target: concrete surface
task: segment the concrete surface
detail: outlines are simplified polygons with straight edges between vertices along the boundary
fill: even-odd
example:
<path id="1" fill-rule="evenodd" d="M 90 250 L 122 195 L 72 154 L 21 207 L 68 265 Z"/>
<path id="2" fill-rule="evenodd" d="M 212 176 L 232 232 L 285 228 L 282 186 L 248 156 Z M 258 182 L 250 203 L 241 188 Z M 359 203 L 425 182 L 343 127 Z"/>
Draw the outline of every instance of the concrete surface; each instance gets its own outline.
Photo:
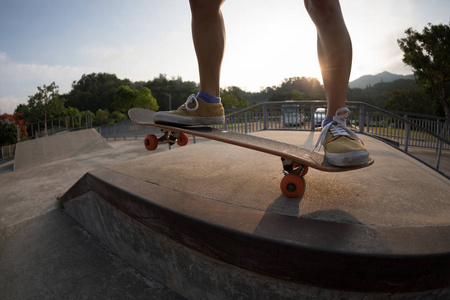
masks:
<path id="1" fill-rule="evenodd" d="M 73 220 L 58 209 L 52 209 L 32 219 L 27 226 L 19 231 L 0 246 L 0 299 L 6 299 L 118 299 L 156 299 L 179 300 L 184 299 L 159 283 L 144 277 L 137 271 L 105 249 Z"/>
<path id="2" fill-rule="evenodd" d="M 58 161 L 54 161 L 20 170 L 13 171 L 14 160 L 4 160 L 0 166 L 0 193 L 1 197 L 0 206 L 0 244 L 9 236 L 24 225 L 30 220 L 52 204 L 87 172 L 108 165 L 132 159 L 140 156 L 151 155 L 167 150 L 169 147 L 161 147 L 156 152 L 150 153 L 143 147 L 143 139 L 136 140 L 121 140 L 108 143 L 108 148 L 103 150 L 79 155 L 66 158 Z"/>
<path id="3" fill-rule="evenodd" d="M 372 138 L 364 137 L 365 143 L 376 163 L 372 166 L 361 170 L 339 173 L 327 173 L 311 169 L 305 177 L 306 183 L 306 191 L 301 199 L 289 199 L 281 194 L 279 185 L 282 178 L 281 163 L 278 157 L 242 148 L 211 142 L 182 149 L 176 149 L 169 153 L 159 153 L 150 159 L 140 158 L 108 166 L 109 170 L 146 182 L 200 196 L 208 199 L 275 213 L 338 222 L 366 224 L 382 226 L 441 226 L 450 224 L 450 189 L 449 180 L 401 152 Z M 292 143 L 292 137 L 296 136 L 296 144 L 311 149 L 320 132 L 292 132 L 268 131 L 255 133 L 255 135 Z"/>
<path id="4" fill-rule="evenodd" d="M 168 147 L 162 147 L 150 154 L 143 146 L 143 139 L 110 141 L 106 149 L 70 157 L 13 172 L 14 160 L 0 160 L 0 299 L 150 299 L 178 300 L 183 298 L 152 279 L 143 276 L 129 265 L 106 249 L 101 247 L 98 241 L 58 207 L 56 200 L 81 178 L 85 173 L 107 165 L 134 158 L 154 154 L 168 150 Z"/>
<path id="5" fill-rule="evenodd" d="M 106 170 L 165 189 L 201 197 L 204 201 L 236 206 L 260 212 L 323 221 L 335 222 L 343 224 L 370 225 L 389 227 L 411 227 L 440 228 L 447 226 L 450 219 L 448 198 L 450 187 L 448 180 L 406 155 L 377 141 L 363 137 L 376 161 L 374 166 L 367 169 L 339 174 L 329 174 L 311 170 L 306 179 L 307 189 L 301 199 L 294 200 L 283 197 L 278 186 L 282 176 L 278 158 L 251 151 L 214 142 L 198 139 L 203 145 L 191 145 L 164 153 L 167 145 L 150 154 L 142 147 L 142 140 L 120 141 L 108 143 L 112 148 L 75 156 L 12 172 L 12 161 L 4 161 L 0 168 L 0 230 L 0 293 L 8 292 L 12 299 L 22 299 L 24 295 L 41 295 L 42 290 L 50 299 L 67 298 L 78 299 L 87 296 L 77 289 L 86 287 L 94 296 L 118 285 L 116 292 L 104 295 L 121 294 L 130 298 L 138 298 L 156 290 L 162 291 L 153 299 L 177 299 L 177 295 L 147 281 L 133 270 L 122 273 L 124 265 L 117 266 L 113 255 L 95 244 L 92 238 L 62 212 L 55 209 L 55 200 L 66 191 L 88 172 L 107 166 Z M 314 133 L 306 132 L 283 133 L 279 132 L 262 132 L 257 134 L 290 142 L 294 135 L 298 145 L 310 145 L 317 138 Z M 78 249 L 74 245 L 86 239 L 90 240 Z M 72 261 L 82 251 L 85 259 Z M 445 295 L 438 291 L 432 294 L 436 297 L 448 295 L 448 289 Z M 118 282 L 137 281 L 135 286 Z M 102 277 L 102 287 L 97 290 L 98 282 Z M 103 273 L 102 263 L 110 273 Z M 86 273 L 93 281 L 82 278 Z M 135 288 L 141 290 L 142 294 L 134 293 Z M 74 248 L 67 256 L 62 254 Z M 64 236 L 57 235 L 59 229 Z M 111 259 L 101 260 L 108 255 Z M 27 279 L 25 287 L 23 278 Z"/>
<path id="6" fill-rule="evenodd" d="M 86 129 L 84 130 L 61 133 L 55 135 L 27 141 L 17 144 L 15 154 L 14 170 L 18 170 L 28 168 L 48 162 L 61 160 L 65 158 L 72 157 L 87 153 L 90 153 L 103 150 L 110 148 L 108 144 L 95 129 Z"/>

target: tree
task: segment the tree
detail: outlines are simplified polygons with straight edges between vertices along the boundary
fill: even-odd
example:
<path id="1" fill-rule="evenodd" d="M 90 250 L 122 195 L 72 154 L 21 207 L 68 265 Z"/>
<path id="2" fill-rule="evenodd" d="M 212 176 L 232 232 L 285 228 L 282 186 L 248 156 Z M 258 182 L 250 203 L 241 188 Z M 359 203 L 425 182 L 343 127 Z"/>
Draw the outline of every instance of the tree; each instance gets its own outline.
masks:
<path id="1" fill-rule="evenodd" d="M 134 86 L 130 80 L 126 79 L 120 80 L 115 74 L 101 73 L 92 73 L 88 75 L 84 74 L 79 81 L 74 81 L 72 85 L 72 89 L 67 96 L 67 105 L 70 106 L 75 107 L 82 111 L 87 110 L 96 112 L 99 109 L 107 109 L 111 111 L 114 96 L 118 88 L 122 86 Z"/>
<path id="2" fill-rule="evenodd" d="M 183 81 L 181 77 L 179 77 L 168 79 L 165 74 L 161 74 L 152 80 L 146 82 L 143 86 L 147 87 L 151 92 L 152 96 L 156 99 L 160 110 L 169 110 L 169 93 L 171 96 L 171 109 L 178 107 L 185 102 L 189 95 L 197 93 L 199 89 L 199 87 L 197 83 L 190 81 Z M 139 83 L 135 87 L 141 88 L 143 84 Z"/>
<path id="3" fill-rule="evenodd" d="M 37 87 L 39 92 L 35 94 L 33 99 L 36 101 L 37 106 L 41 108 L 43 112 L 44 116 L 44 135 L 46 136 L 48 135 L 47 128 L 47 118 L 49 111 L 50 101 L 55 98 L 58 93 L 58 86 L 54 83 L 56 82 L 52 82 L 49 86 L 43 85 L 43 87 Z"/>
<path id="4" fill-rule="evenodd" d="M 157 111 L 159 108 L 157 101 L 152 95 L 151 90 L 146 87 L 141 87 L 137 93 L 136 97 L 133 103 L 133 107 L 149 109 L 150 110 Z"/>
<path id="5" fill-rule="evenodd" d="M 249 106 L 248 102 L 245 98 L 245 92 L 241 89 L 240 88 L 235 86 L 231 86 L 221 90 L 220 94 L 221 96 L 221 101 L 225 109 L 236 108 L 244 108 Z"/>
<path id="6" fill-rule="evenodd" d="M 404 53 L 403 58 L 403 62 L 412 67 L 417 81 L 425 90 L 429 92 L 438 103 L 443 107 L 446 118 L 450 118 L 450 102 L 449 98 L 450 86 L 450 26 L 441 24 L 437 25 L 428 24 L 421 33 L 410 28 L 405 31 L 407 37 L 396 40 Z"/>
<path id="7" fill-rule="evenodd" d="M 390 92 L 389 97 L 384 105 L 387 110 L 401 111 L 415 113 L 427 114 L 431 115 L 436 114 L 436 108 L 430 105 L 430 96 L 426 94 L 424 90 L 420 87 L 416 86 L 402 89 L 398 89 Z"/>
<path id="8" fill-rule="evenodd" d="M 114 96 L 114 101 L 112 105 L 112 108 L 117 111 L 124 113 L 126 113 L 129 109 L 133 107 L 133 103 L 135 100 L 137 96 L 137 92 L 135 90 L 128 86 L 122 86 L 117 89 L 117 90 Z"/>
<path id="9" fill-rule="evenodd" d="M 107 125 L 109 124 L 108 121 L 110 117 L 110 113 L 108 110 L 104 110 L 98 109 L 96 113 L 96 124 L 100 126 Z"/>
<path id="10" fill-rule="evenodd" d="M 114 97 L 114 101 L 112 106 L 114 110 L 126 114 L 128 110 L 134 107 L 139 108 L 143 108 L 152 110 L 157 111 L 159 107 L 157 101 L 152 95 L 151 91 L 147 87 L 143 87 L 138 90 L 134 90 L 128 86 L 122 86 L 118 88 Z"/>
<path id="11" fill-rule="evenodd" d="M 21 117 L 21 113 L 12 115 L 6 114 L 0 115 L 0 146 L 4 146 L 17 143 L 18 133 L 20 136 L 20 138 L 27 136 L 26 127 L 26 123 Z M 17 126 L 18 128 L 20 130 L 17 130 Z"/>
<path id="12" fill-rule="evenodd" d="M 11 123 L 0 121 L 0 145 L 1 147 L 9 145 L 14 144 L 17 142 L 17 135 L 16 126 L 12 123 Z"/>

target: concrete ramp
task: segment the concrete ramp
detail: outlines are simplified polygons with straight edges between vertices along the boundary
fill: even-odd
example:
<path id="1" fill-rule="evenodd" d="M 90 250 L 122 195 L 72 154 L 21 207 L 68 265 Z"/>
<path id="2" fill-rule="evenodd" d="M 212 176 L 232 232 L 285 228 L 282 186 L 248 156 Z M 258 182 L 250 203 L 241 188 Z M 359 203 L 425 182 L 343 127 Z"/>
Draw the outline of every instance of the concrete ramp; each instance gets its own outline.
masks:
<path id="1" fill-rule="evenodd" d="M 84 130 L 69 132 L 32 140 L 20 143 L 17 144 L 16 148 L 14 166 L 14 170 L 32 167 L 38 165 L 48 162 L 55 161 L 83 154 L 111 148 L 108 144 L 95 129 L 88 129 Z"/>
<path id="2" fill-rule="evenodd" d="M 329 299 L 380 299 L 392 294 L 394 299 L 445 298 L 450 296 L 450 185 L 447 179 L 402 153 L 374 139 L 363 137 L 376 163 L 367 169 L 335 174 L 310 170 L 306 178 L 306 190 L 300 199 L 287 199 L 278 188 L 281 177 L 281 163 L 277 157 L 212 141 L 154 154 L 89 172 L 61 198 L 65 211 L 115 253 L 141 272 L 153 278 L 187 299 L 300 299 L 312 298 Z M 255 134 L 268 138 L 290 141 L 297 140 L 299 145 L 310 147 L 320 133 L 300 132 L 263 132 Z"/>

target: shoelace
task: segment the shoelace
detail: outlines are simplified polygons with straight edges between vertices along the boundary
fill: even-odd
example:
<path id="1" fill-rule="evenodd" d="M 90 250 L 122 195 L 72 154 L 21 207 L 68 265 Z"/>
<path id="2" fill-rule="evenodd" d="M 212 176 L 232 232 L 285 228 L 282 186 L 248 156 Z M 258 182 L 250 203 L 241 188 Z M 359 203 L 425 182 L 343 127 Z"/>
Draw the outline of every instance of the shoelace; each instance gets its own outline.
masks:
<path id="1" fill-rule="evenodd" d="M 323 128 L 314 148 L 313 151 L 320 145 L 318 151 L 320 151 L 322 145 L 325 139 L 327 133 L 330 129 L 332 136 L 349 136 L 353 137 L 362 143 L 363 143 L 361 139 L 351 130 L 346 126 L 345 120 L 350 114 L 350 109 L 344 107 L 337 110 L 332 122 L 331 122 L 324 127 Z M 344 112 L 342 115 L 338 113 Z"/>
<path id="2" fill-rule="evenodd" d="M 186 101 L 182 106 L 183 107 L 187 110 L 189 111 L 193 111 L 197 110 L 199 105 L 198 102 L 197 98 L 195 94 L 191 94 Z M 193 108 L 189 108 L 189 104 L 191 103 L 193 102 L 195 103 L 195 107 Z"/>

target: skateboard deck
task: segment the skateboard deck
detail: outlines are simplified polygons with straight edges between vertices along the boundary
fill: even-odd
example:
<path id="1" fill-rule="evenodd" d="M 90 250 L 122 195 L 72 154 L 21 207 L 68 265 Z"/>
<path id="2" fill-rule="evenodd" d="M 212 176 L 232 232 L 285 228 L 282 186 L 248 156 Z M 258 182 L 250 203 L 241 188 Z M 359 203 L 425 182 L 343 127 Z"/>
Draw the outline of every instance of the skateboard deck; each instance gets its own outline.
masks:
<path id="1" fill-rule="evenodd" d="M 153 135 L 148 135 L 145 140 L 145 145 L 148 150 L 155 150 L 158 143 L 176 143 L 181 146 L 187 144 L 188 139 L 188 135 L 192 135 L 251 149 L 280 157 L 283 162 L 283 171 L 286 176 L 284 180 L 289 177 L 290 181 L 294 180 L 298 186 L 300 182 L 289 174 L 301 178 L 306 174 L 308 167 L 327 172 L 344 172 L 364 168 L 373 164 L 374 160 L 370 157 L 368 163 L 363 165 L 342 167 L 334 166 L 328 163 L 324 155 L 299 146 L 260 137 L 234 132 L 227 131 L 207 126 L 183 126 L 155 123 L 153 121 L 154 111 L 138 108 L 129 109 L 128 115 L 135 124 L 142 126 L 149 126 L 159 128 L 164 133 L 162 137 L 158 138 Z M 289 196 L 297 197 L 298 189 L 294 194 L 288 195 L 281 187 L 285 196 Z"/>

